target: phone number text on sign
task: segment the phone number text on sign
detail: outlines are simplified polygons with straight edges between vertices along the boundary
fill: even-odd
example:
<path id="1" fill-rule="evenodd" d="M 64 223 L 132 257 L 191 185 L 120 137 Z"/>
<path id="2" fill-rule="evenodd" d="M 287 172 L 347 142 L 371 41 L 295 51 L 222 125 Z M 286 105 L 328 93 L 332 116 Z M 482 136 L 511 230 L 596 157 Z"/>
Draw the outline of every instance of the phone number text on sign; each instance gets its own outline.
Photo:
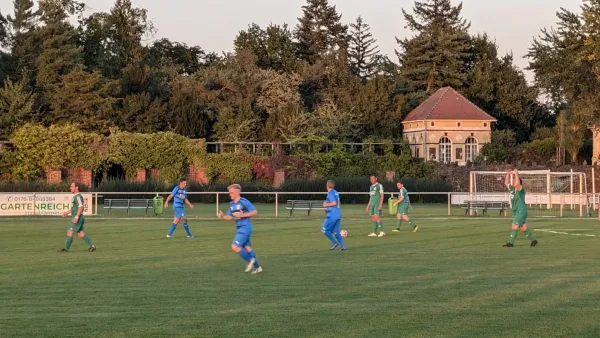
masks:
<path id="1" fill-rule="evenodd" d="M 70 210 L 73 197 L 73 194 L 51 194 L 47 193 L 33 194 L 5 194 L 0 194 L 0 216 L 19 216 L 36 215 L 59 216 L 66 211 Z M 92 215 L 90 204 L 92 200 L 92 194 L 82 194 L 84 201 L 84 215 Z"/>

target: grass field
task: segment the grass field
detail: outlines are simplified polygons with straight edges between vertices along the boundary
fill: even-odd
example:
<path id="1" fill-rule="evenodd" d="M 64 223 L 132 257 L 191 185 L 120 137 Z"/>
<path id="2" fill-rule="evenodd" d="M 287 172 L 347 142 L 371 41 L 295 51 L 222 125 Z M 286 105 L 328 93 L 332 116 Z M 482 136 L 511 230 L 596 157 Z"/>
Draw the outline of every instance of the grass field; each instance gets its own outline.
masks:
<path id="1" fill-rule="evenodd" d="M 180 227 L 172 240 L 164 238 L 170 222 L 167 217 L 156 219 L 123 219 L 87 218 L 86 228 L 99 250 L 90 254 L 82 240 L 75 239 L 70 253 L 58 254 L 65 240 L 65 221 L 60 219 L 0 219 L 0 337 L 420 337 L 600 337 L 600 221 L 592 219 L 534 219 L 529 222 L 540 243 L 533 249 L 521 233 L 514 248 L 502 248 L 510 233 L 510 218 L 477 217 L 469 219 L 434 217 L 427 207 L 413 209 L 421 230 L 413 234 L 405 223 L 401 233 L 392 233 L 394 220 L 386 218 L 386 238 L 367 238 L 371 223 L 360 208 L 346 205 L 342 229 L 348 229 L 347 252 L 328 252 L 329 244 L 320 231 L 322 213 L 307 216 L 256 219 L 254 223 L 253 245 L 264 272 L 258 275 L 245 275 L 243 261 L 229 249 L 234 232 L 234 223 L 204 219 L 193 219 L 189 224 L 197 238 L 189 241 Z M 192 215 L 210 215 L 214 207 L 205 206 Z"/>

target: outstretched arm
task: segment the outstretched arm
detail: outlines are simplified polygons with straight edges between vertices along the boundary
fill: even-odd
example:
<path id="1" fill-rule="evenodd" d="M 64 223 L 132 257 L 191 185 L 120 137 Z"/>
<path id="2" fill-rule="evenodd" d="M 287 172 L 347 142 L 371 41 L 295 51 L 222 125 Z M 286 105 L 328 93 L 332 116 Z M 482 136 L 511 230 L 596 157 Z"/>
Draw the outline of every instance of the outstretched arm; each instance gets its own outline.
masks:
<path id="1" fill-rule="evenodd" d="M 515 169 L 511 172 L 515 175 L 514 176 L 513 178 L 515 182 L 520 182 L 520 179 L 519 174 L 517 169 Z"/>
<path id="2" fill-rule="evenodd" d="M 508 170 L 506 174 L 505 181 L 505 186 L 508 188 L 511 184 L 510 178 L 511 178 L 512 171 L 510 170 Z"/>

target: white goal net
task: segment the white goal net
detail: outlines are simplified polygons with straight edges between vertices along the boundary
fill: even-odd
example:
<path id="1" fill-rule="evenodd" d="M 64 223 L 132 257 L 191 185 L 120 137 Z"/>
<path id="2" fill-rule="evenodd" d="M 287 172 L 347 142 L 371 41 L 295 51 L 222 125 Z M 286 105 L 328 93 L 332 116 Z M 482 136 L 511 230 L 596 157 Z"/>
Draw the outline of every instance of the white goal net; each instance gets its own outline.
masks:
<path id="1" fill-rule="evenodd" d="M 523 182 L 523 186 L 526 192 L 526 203 L 528 204 L 530 216 L 547 217 L 587 217 L 591 215 L 587 190 L 586 174 L 582 172 L 552 172 L 548 170 L 536 170 L 534 171 L 519 171 L 519 175 Z M 472 202 L 505 202 L 510 203 L 510 195 L 505 184 L 506 172 L 484 171 L 471 171 L 470 176 L 470 186 L 468 200 Z"/>

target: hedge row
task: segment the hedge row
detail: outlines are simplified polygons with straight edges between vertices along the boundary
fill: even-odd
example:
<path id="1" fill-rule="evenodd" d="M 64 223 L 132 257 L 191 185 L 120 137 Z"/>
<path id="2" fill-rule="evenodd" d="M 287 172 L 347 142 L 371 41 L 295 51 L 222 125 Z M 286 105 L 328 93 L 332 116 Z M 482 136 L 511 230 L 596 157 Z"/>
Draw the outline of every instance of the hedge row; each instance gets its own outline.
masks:
<path id="1" fill-rule="evenodd" d="M 23 180 L 35 180 L 41 178 L 46 171 L 68 168 L 80 168 L 106 173 L 116 166 L 120 166 L 127 178 L 133 178 L 139 169 L 158 169 L 162 180 L 173 183 L 185 173 L 186 166 L 193 165 L 205 168 L 210 182 L 230 183 L 259 180 L 271 184 L 276 171 L 285 171 L 288 179 L 305 179 L 336 176 L 341 177 L 353 177 L 366 176 L 374 173 L 383 175 L 388 171 L 396 172 L 401 177 L 432 178 L 437 164 L 413 158 L 407 145 L 396 147 L 390 140 L 383 146 L 383 156 L 373 152 L 359 153 L 348 152 L 337 146 L 328 151 L 322 151 L 322 147 L 316 146 L 303 151 L 296 150 L 289 154 L 280 153 L 275 156 L 263 157 L 243 152 L 234 153 L 208 154 L 203 140 L 192 140 L 174 133 L 139 134 L 112 130 L 109 137 L 85 132 L 70 124 L 46 127 L 38 125 L 28 124 L 17 130 L 11 140 L 16 148 L 0 152 L 0 181 Z"/>

